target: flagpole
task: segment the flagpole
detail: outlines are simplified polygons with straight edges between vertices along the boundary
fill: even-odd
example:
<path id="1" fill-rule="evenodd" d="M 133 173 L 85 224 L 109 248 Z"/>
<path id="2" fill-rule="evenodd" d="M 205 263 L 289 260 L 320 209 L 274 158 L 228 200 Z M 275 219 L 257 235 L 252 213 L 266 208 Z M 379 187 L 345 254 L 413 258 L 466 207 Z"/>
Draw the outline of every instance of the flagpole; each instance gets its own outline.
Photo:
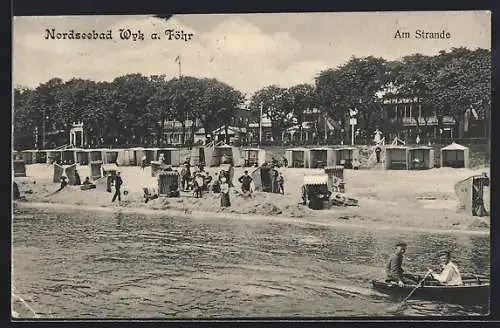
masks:
<path id="1" fill-rule="evenodd" d="M 260 110 L 260 114 L 259 129 L 259 147 L 260 147 L 262 140 L 262 123 L 263 107 L 263 103 L 261 102 Z"/>
<path id="2" fill-rule="evenodd" d="M 178 58 L 179 58 L 178 62 L 179 68 L 179 77 L 180 79 L 182 75 L 181 72 L 181 57 L 179 54 Z"/>

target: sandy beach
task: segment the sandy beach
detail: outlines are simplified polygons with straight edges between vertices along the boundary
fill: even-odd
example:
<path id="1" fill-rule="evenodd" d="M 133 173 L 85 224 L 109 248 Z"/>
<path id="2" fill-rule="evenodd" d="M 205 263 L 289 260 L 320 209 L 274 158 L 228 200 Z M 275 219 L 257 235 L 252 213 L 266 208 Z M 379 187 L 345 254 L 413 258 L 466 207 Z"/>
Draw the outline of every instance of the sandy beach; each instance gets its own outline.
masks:
<path id="1" fill-rule="evenodd" d="M 285 168 L 281 170 L 285 179 L 285 195 L 256 192 L 250 200 L 239 195 L 240 187 L 236 180 L 243 172 L 245 168 L 235 167 L 235 186 L 231 192 L 232 207 L 221 209 L 219 194 L 208 193 L 202 198 L 194 198 L 192 192 L 183 192 L 180 198 L 167 198 L 163 197 L 144 203 L 142 187 L 156 187 L 156 178 L 151 177 L 151 168 L 127 167 L 119 167 L 125 184 L 122 189 L 128 191 L 128 195 L 122 195 L 122 202 L 111 203 L 112 193 L 106 192 L 105 179 L 98 180 L 96 189 L 83 191 L 77 186 L 68 186 L 61 192 L 51 195 L 60 186 L 52 181 L 53 169 L 51 165 L 43 164 L 26 165 L 27 177 L 14 178 L 28 203 L 51 203 L 71 205 L 78 211 L 78 206 L 122 208 L 137 208 L 159 211 L 166 214 L 215 213 L 234 214 L 235 219 L 243 215 L 268 216 L 279 218 L 298 218 L 326 224 L 340 223 L 344 225 L 381 227 L 398 227 L 420 229 L 470 231 L 489 231 L 490 217 L 473 217 L 460 209 L 458 199 L 454 191 L 454 185 L 457 181 L 482 172 L 489 172 L 489 168 L 472 169 L 461 169 L 443 168 L 419 171 L 371 170 L 345 170 L 346 195 L 359 200 L 359 206 L 336 207 L 324 210 L 312 210 L 300 204 L 300 188 L 304 174 L 322 174 L 322 169 L 307 169 Z M 80 166 L 78 170 L 83 180 L 89 173 L 88 166 Z M 485 205 L 489 209 L 489 189 L 485 189 Z M 205 168 L 213 175 L 219 168 Z"/>

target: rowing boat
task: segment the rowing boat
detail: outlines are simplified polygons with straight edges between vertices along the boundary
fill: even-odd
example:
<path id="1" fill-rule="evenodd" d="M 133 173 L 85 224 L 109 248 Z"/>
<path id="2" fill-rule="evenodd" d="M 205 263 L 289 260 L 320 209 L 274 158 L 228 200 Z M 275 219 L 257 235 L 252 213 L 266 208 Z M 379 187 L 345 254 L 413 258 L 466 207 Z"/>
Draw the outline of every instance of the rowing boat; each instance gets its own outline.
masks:
<path id="1" fill-rule="evenodd" d="M 490 280 L 486 277 L 478 277 L 462 277 L 463 285 L 457 286 L 446 286 L 431 278 L 424 280 L 421 287 L 417 288 L 413 293 L 412 298 L 417 299 L 435 301 L 439 301 L 456 304 L 467 305 L 483 305 L 488 304 L 490 297 Z M 380 280 L 372 280 L 373 288 L 379 292 L 397 297 L 406 297 L 418 284 L 406 284 L 400 287 L 397 283 Z M 419 281 L 424 277 L 414 275 Z"/>

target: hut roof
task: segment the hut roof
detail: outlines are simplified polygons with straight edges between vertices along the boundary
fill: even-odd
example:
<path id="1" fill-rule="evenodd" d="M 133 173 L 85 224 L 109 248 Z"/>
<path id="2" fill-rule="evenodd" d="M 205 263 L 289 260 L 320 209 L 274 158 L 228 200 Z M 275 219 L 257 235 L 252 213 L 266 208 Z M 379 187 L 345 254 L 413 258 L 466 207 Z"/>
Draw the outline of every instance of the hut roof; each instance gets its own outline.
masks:
<path id="1" fill-rule="evenodd" d="M 441 148 L 441 150 L 465 150 L 469 148 L 467 147 L 463 146 L 454 142 L 453 143 L 445 147 Z"/>
<path id="2" fill-rule="evenodd" d="M 353 150 L 357 148 L 353 147 L 345 146 L 347 147 L 343 147 L 335 148 L 338 150 Z"/>
<path id="3" fill-rule="evenodd" d="M 225 144 L 221 144 L 223 145 L 219 145 L 214 148 L 232 148 L 232 146 Z"/>
<path id="4" fill-rule="evenodd" d="M 170 148 L 158 148 L 158 150 L 162 150 L 175 151 L 180 151 L 180 149 L 178 148 L 168 147 Z"/>
<path id="5" fill-rule="evenodd" d="M 317 151 L 316 150 L 320 151 L 325 150 L 333 150 L 333 148 L 327 147 L 315 147 L 317 148 L 312 148 L 309 150 L 313 150 Z"/>
<path id="6" fill-rule="evenodd" d="M 262 149 L 256 148 L 247 148 L 243 149 L 243 151 L 259 151 Z"/>
<path id="7" fill-rule="evenodd" d="M 388 149 L 409 149 L 409 147 L 400 145 L 389 145 L 384 148 Z"/>
<path id="8" fill-rule="evenodd" d="M 418 147 L 413 147 L 409 149 L 410 151 L 413 150 L 431 150 L 432 148 L 433 147 L 425 146 L 416 146 Z"/>
<path id="9" fill-rule="evenodd" d="M 328 182 L 328 175 L 305 175 L 304 178 L 303 183 L 305 184 L 314 185 L 323 184 L 327 184 Z"/>
<path id="10" fill-rule="evenodd" d="M 307 151 L 310 149 L 303 147 L 296 147 L 294 148 L 290 148 L 286 150 L 293 151 Z"/>

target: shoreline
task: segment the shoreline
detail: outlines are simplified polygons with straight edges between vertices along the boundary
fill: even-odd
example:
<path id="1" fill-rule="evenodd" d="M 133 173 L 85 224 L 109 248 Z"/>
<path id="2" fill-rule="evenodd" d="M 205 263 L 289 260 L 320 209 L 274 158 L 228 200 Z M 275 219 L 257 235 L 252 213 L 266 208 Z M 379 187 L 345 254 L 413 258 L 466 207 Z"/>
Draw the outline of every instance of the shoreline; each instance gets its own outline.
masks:
<path id="1" fill-rule="evenodd" d="M 345 196 L 358 200 L 358 206 L 335 206 L 322 210 L 313 210 L 300 204 L 301 188 L 306 175 L 325 174 L 322 169 L 302 169 L 286 168 L 281 170 L 285 180 L 285 194 L 279 194 L 256 191 L 250 198 L 242 197 L 238 182 L 231 190 L 231 207 L 221 209 L 219 194 L 207 193 L 201 198 L 195 198 L 191 192 L 183 192 L 176 198 L 160 197 L 145 204 L 142 187 L 157 188 L 156 178 L 151 177 L 151 168 L 120 167 L 124 184 L 121 189 L 129 191 L 127 195 L 122 195 L 122 202 L 111 203 L 113 193 L 106 191 L 106 183 L 101 179 L 96 182 L 96 188 L 84 192 L 77 186 L 68 185 L 61 192 L 53 193 L 60 186 L 53 182 L 53 170 L 52 166 L 35 164 L 26 166 L 26 177 L 15 177 L 21 193 L 27 199 L 15 204 L 37 204 L 46 208 L 68 209 L 91 208 L 124 213 L 132 212 L 150 215 L 169 215 L 188 218 L 221 218 L 247 220 L 273 220 L 280 222 L 295 224 L 310 224 L 330 226 L 407 231 L 458 232 L 462 231 L 483 234 L 489 234 L 491 217 L 474 217 L 459 208 L 460 202 L 454 190 L 455 183 L 477 172 L 469 169 L 435 169 L 422 171 L 374 170 L 345 170 L 344 177 L 346 184 Z M 78 167 L 81 177 L 89 176 L 89 172 L 87 167 Z M 243 172 L 244 168 L 235 167 L 235 181 Z M 485 206 L 489 209 L 489 192 L 485 190 Z M 205 168 L 213 176 L 220 168 Z"/>
<path id="2" fill-rule="evenodd" d="M 277 216 L 248 214 L 200 211 L 192 211 L 165 209 L 166 210 L 136 207 L 113 207 L 81 205 L 41 202 L 25 202 L 13 201 L 12 211 L 16 207 L 20 209 L 47 209 L 61 212 L 68 211 L 74 212 L 77 209 L 83 209 L 88 211 L 123 214 L 139 214 L 155 216 L 175 216 L 176 218 L 187 219 L 193 218 L 198 219 L 217 219 L 260 220 L 270 220 L 278 222 L 291 224 L 314 225 L 333 227 L 359 229 L 368 229 L 430 233 L 479 235 L 486 236 L 490 236 L 490 230 L 476 230 L 425 228 L 384 225 L 380 225 L 372 223 L 360 224 L 335 221 L 329 222 L 323 222 L 311 219 L 296 218 L 289 216 Z"/>

